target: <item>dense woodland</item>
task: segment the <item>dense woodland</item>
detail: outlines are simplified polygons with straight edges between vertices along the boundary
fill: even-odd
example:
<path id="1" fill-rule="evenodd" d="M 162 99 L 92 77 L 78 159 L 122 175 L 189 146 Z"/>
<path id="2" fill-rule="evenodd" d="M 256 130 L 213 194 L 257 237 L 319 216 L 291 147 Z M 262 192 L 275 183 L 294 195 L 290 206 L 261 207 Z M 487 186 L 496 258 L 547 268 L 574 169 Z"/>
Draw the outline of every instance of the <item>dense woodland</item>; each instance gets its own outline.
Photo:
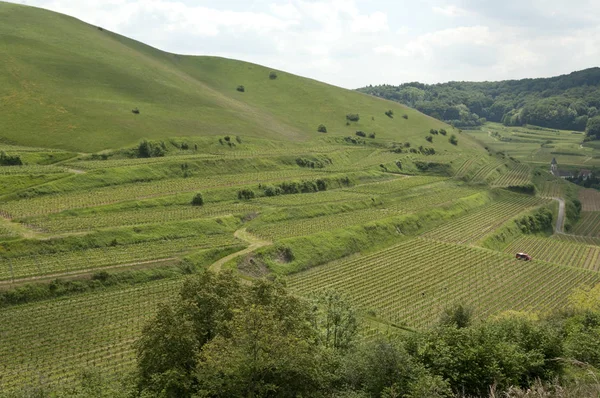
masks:
<path id="1" fill-rule="evenodd" d="M 398 86 L 388 85 L 367 86 L 358 90 L 362 92 L 403 103 L 431 116 L 448 122 L 456 127 L 465 128 L 480 126 L 486 121 L 500 122 L 512 126 L 528 124 L 551 128 L 583 131 L 589 128 L 591 136 L 600 134 L 600 121 L 598 109 L 600 108 L 600 68 L 592 68 L 557 77 L 487 82 L 451 82 L 431 85 L 415 82 L 403 84 Z"/>

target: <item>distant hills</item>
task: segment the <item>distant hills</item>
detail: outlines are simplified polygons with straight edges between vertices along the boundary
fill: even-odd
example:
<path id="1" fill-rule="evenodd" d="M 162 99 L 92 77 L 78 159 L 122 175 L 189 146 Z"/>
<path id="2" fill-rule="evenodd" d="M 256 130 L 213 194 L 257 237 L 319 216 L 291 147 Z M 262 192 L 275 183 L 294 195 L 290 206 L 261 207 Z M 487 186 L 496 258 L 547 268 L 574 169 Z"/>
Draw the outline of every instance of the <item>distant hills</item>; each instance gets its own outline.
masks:
<path id="1" fill-rule="evenodd" d="M 457 127 L 466 128 L 478 126 L 487 121 L 500 122 L 506 125 L 520 125 L 529 124 L 551 128 L 584 131 L 588 125 L 589 120 L 599 115 L 600 103 L 600 68 L 596 67 L 556 77 L 488 82 L 452 82 L 429 85 L 416 82 L 403 84 L 398 86 L 388 85 L 370 86 L 358 89 L 358 91 L 405 104 L 435 118 L 446 121 Z"/>
<path id="2" fill-rule="evenodd" d="M 89 152 L 132 145 L 143 139 L 162 139 L 175 136 L 221 136 L 229 134 L 279 140 L 305 140 L 322 137 L 353 136 L 357 130 L 376 134 L 378 138 L 404 140 L 417 136 L 422 140 L 429 130 L 449 126 L 405 106 L 250 63 L 214 57 L 183 56 L 165 52 L 67 16 L 42 9 L 0 2 L 0 141 L 9 144 L 61 148 L 74 151 Z M 359 114 L 359 121 L 347 121 L 347 114 Z M 327 134 L 316 131 L 322 123 L 326 128 Z M 385 116 L 390 109 L 396 117 Z M 448 143 L 448 150 L 455 150 Z"/>

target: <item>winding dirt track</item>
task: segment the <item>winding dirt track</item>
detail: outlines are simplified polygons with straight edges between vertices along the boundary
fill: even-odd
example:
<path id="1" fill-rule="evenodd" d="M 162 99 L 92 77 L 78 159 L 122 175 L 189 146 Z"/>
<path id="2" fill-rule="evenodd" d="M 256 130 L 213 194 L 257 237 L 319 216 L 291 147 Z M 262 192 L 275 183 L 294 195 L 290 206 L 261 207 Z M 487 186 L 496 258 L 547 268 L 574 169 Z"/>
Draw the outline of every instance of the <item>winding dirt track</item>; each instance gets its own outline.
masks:
<path id="1" fill-rule="evenodd" d="M 237 230 L 234 234 L 235 237 L 250 244 L 246 249 L 233 253 L 217 261 L 210 266 L 209 269 L 210 270 L 218 273 L 221 269 L 223 265 L 234 258 L 247 254 L 259 248 L 271 245 L 272 242 L 261 239 L 251 234 L 244 228 L 243 229 Z"/>

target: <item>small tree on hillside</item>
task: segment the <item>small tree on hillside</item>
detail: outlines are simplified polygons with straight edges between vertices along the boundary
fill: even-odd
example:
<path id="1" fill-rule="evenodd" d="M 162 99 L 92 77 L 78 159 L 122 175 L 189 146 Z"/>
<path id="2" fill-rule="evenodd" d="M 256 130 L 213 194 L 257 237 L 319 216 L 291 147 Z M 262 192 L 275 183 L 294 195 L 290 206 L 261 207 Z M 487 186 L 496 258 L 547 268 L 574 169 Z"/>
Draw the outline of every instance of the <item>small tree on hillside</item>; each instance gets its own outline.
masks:
<path id="1" fill-rule="evenodd" d="M 320 124 L 317 129 L 317 131 L 323 133 L 327 133 L 327 129 L 325 125 L 324 124 Z"/>
<path id="2" fill-rule="evenodd" d="M 449 139 L 449 142 L 453 145 L 458 145 L 458 141 L 456 135 L 452 134 Z"/>
<path id="3" fill-rule="evenodd" d="M 197 193 L 193 198 L 191 204 L 194 206 L 201 206 L 204 204 L 203 197 L 201 193 Z"/>
<path id="4" fill-rule="evenodd" d="M 269 75 L 269 79 L 273 80 L 277 79 L 278 76 L 276 72 L 275 71 L 271 71 Z"/>
<path id="5" fill-rule="evenodd" d="M 236 90 L 239 92 L 245 92 L 245 87 L 242 85 L 238 85 L 240 86 L 237 86 Z"/>

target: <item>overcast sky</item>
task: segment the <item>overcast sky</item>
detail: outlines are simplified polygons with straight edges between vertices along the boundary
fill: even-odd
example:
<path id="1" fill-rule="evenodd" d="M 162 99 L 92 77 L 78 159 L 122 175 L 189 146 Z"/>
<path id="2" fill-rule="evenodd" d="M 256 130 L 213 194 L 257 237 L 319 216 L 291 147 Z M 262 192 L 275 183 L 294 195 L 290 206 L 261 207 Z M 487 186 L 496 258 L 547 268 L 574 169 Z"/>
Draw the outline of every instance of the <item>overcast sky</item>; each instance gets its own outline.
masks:
<path id="1" fill-rule="evenodd" d="M 216 55 L 253 62 L 348 88 L 381 83 L 397 84 L 412 81 L 432 83 L 453 80 L 497 80 L 515 78 L 551 76 L 600 65 L 600 1 L 594 0 L 410 0 L 195 0 L 13 0 L 12 2 L 37 6 L 65 13 L 170 52 L 199 55 Z"/>

